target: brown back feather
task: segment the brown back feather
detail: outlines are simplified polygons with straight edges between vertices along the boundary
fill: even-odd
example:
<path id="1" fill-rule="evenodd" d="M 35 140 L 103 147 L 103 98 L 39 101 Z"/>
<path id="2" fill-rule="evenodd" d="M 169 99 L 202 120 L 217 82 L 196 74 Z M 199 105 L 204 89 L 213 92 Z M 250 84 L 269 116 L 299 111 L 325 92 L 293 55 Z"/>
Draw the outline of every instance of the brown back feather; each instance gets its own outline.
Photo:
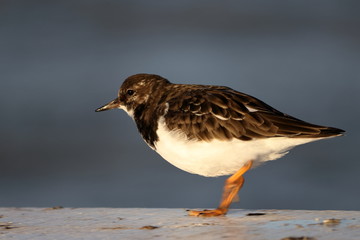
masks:
<path id="1" fill-rule="evenodd" d="M 172 85 L 179 90 L 176 95 L 167 96 L 166 102 L 169 104 L 168 112 L 165 116 L 166 123 L 170 130 L 174 130 L 179 129 L 185 133 L 189 139 L 210 141 L 215 138 L 223 140 L 228 140 L 235 138 L 243 140 L 247 140 L 274 137 L 315 138 L 331 137 L 342 134 L 343 130 L 334 128 L 316 125 L 300 120 L 285 114 L 275 109 L 261 101 L 251 96 L 236 91 L 226 87 L 187 85 Z"/>

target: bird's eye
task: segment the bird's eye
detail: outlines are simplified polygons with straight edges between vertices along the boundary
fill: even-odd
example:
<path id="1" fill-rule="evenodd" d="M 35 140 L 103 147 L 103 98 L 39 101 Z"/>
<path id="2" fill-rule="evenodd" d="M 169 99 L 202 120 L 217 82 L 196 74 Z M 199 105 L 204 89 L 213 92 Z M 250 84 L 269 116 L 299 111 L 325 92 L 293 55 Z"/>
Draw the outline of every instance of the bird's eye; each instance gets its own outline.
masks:
<path id="1" fill-rule="evenodd" d="M 136 92 L 135 91 L 130 89 L 128 91 L 127 89 L 127 94 L 131 96 L 132 95 Z"/>

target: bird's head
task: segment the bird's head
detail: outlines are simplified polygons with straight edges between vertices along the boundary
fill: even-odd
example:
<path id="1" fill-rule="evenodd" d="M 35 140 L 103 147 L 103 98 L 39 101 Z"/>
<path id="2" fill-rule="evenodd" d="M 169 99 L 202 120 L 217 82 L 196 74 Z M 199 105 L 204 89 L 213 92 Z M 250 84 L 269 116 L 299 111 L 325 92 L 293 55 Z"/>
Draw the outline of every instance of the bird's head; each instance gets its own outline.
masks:
<path id="1" fill-rule="evenodd" d="M 146 104 L 153 93 L 161 85 L 170 83 L 165 79 L 160 76 L 151 74 L 137 74 L 129 77 L 124 81 L 120 88 L 118 92 L 118 97 L 114 99 L 114 100 L 95 110 L 97 112 L 113 109 L 117 108 L 125 110 L 130 116 L 133 116 L 133 112 L 137 106 L 142 104 Z"/>

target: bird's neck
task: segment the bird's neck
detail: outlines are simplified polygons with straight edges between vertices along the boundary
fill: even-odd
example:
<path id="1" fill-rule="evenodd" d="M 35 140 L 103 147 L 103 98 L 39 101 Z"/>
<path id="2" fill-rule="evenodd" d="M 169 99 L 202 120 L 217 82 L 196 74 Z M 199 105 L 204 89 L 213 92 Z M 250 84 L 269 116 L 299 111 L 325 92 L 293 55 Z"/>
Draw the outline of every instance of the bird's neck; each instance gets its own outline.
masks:
<path id="1" fill-rule="evenodd" d="M 134 109 L 134 113 L 133 117 L 137 126 L 138 130 L 146 142 L 151 148 L 155 149 L 155 142 L 159 140 L 156 132 L 158 128 L 158 121 L 160 117 L 164 115 L 166 107 L 166 105 L 163 98 L 160 97 L 164 94 L 153 94 L 146 103 L 140 104 Z"/>

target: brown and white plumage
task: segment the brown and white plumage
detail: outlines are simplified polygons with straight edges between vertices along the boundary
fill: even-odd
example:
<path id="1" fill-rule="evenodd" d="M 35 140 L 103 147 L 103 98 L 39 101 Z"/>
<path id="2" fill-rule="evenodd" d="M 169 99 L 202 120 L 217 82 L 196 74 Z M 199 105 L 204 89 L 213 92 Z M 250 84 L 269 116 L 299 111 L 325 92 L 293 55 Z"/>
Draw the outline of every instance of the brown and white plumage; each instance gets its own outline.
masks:
<path id="1" fill-rule="evenodd" d="M 170 89 L 178 89 L 175 96 L 170 96 L 165 100 L 169 105 L 168 110 L 165 116 L 165 121 L 170 130 L 175 130 L 179 129 L 188 135 L 188 139 L 194 139 L 208 141 L 215 139 L 228 140 L 234 138 L 247 141 L 254 139 L 259 139 L 273 137 L 308 138 L 318 138 L 334 136 L 343 132 L 339 129 L 311 124 L 282 113 L 261 101 L 253 97 L 226 87 L 195 85 L 171 85 Z"/>
<path id="2" fill-rule="evenodd" d="M 278 111 L 255 97 L 239 92 L 227 87 L 219 86 L 174 84 L 158 75 L 143 74 L 137 74 L 126 79 L 120 88 L 117 99 L 96 110 L 101 111 L 116 108 L 124 109 L 135 121 L 138 129 L 146 143 L 170 163 L 185 171 L 205 176 L 217 176 L 233 174 L 236 184 L 241 185 L 242 174 L 253 166 L 269 160 L 274 160 L 286 154 L 288 150 L 295 146 L 313 141 L 342 135 L 344 131 L 340 129 L 312 124 L 298 119 Z M 222 202 L 227 210 L 230 203 L 227 196 Z"/>

